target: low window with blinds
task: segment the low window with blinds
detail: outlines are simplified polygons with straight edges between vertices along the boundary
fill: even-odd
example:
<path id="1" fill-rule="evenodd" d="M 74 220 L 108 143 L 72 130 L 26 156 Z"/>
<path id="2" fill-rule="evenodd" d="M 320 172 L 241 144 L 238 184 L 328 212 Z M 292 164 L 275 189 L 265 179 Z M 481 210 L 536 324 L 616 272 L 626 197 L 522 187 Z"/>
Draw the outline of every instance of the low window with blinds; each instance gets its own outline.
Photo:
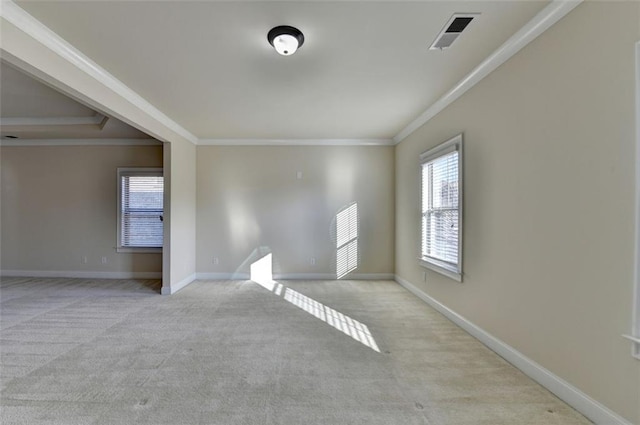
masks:
<path id="1" fill-rule="evenodd" d="M 446 275 L 458 281 L 462 281 L 462 208 L 462 135 L 458 135 L 452 139 L 420 155 L 422 180 L 421 191 L 421 208 L 422 212 L 421 235 L 421 263 L 426 267 Z"/>
<path id="2" fill-rule="evenodd" d="M 155 252 L 160 251 L 163 245 L 163 218 L 164 184 L 162 168 L 118 168 L 118 252 L 144 251 Z"/>

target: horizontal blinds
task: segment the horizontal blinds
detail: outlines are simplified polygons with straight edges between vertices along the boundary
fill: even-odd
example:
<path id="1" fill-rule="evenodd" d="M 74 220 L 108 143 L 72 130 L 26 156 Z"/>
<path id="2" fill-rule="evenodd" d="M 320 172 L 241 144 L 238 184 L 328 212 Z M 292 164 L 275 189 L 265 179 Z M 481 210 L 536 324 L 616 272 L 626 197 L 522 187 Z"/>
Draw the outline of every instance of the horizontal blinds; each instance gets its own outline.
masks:
<path id="1" fill-rule="evenodd" d="M 458 184 L 459 162 L 459 151 L 454 151 L 422 164 L 422 256 L 436 259 L 454 265 L 458 263 L 459 245 L 459 189 Z"/>
<path id="2" fill-rule="evenodd" d="M 336 273 L 338 279 L 344 276 L 358 267 L 358 211 L 357 202 L 340 211 L 336 216 L 336 246 L 337 250 L 336 265 Z"/>
<path id="3" fill-rule="evenodd" d="M 338 248 L 350 241 L 358 237 L 358 211 L 357 204 L 355 203 L 336 214 L 336 231 L 337 236 L 336 247 Z"/>
<path id="4" fill-rule="evenodd" d="M 358 264 L 358 243 L 357 239 L 356 239 L 337 249 L 337 269 L 336 273 L 338 280 L 344 276 L 357 268 Z"/>
<path id="5" fill-rule="evenodd" d="M 121 175 L 121 243 L 123 247 L 163 247 L 163 185 L 164 181 L 162 176 L 136 175 Z"/>

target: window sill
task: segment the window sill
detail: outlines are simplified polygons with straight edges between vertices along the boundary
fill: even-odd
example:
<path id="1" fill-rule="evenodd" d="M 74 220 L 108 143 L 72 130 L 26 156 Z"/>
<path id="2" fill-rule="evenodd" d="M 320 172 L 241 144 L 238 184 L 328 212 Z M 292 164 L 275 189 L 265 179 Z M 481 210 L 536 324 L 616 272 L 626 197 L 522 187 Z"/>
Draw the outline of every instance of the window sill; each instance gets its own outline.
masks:
<path id="1" fill-rule="evenodd" d="M 162 247 L 117 247 L 115 252 L 122 253 L 162 253 Z"/>
<path id="2" fill-rule="evenodd" d="M 639 360 L 640 360 L 640 337 L 635 337 L 628 335 L 621 335 L 625 338 L 631 341 L 632 341 L 633 345 L 632 352 L 632 356 Z"/>
<path id="3" fill-rule="evenodd" d="M 462 274 L 456 270 L 452 269 L 451 266 L 443 262 L 439 262 L 436 260 L 431 259 L 419 258 L 420 264 L 424 267 L 437 272 L 454 280 L 458 282 L 462 282 Z"/>

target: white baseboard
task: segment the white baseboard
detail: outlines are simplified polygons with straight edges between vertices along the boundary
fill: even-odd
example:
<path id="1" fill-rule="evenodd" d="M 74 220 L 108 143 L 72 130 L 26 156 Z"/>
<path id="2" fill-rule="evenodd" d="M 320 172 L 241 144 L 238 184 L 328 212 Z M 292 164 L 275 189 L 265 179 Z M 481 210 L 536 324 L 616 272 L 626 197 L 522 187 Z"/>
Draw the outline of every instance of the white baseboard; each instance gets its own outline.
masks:
<path id="1" fill-rule="evenodd" d="M 513 348 L 439 302 L 409 282 L 396 275 L 395 281 L 456 324 L 531 378 L 546 388 L 596 424 L 603 425 L 632 425 L 632 424 L 586 394 Z"/>
<path id="2" fill-rule="evenodd" d="M 336 280 L 336 275 L 331 273 L 282 273 L 282 274 L 273 274 L 273 280 Z M 250 280 L 250 273 L 209 273 L 205 272 L 196 274 L 198 280 Z M 351 274 L 340 280 L 394 280 L 394 275 L 386 273 L 373 273 L 371 274 Z"/>
<path id="3" fill-rule="evenodd" d="M 159 272 L 116 272 L 94 271 L 55 271 L 33 270 L 0 270 L 0 276 L 5 277 L 30 277 L 53 278 L 72 278 L 95 279 L 161 279 L 163 273 Z"/>
<path id="4" fill-rule="evenodd" d="M 199 272 L 195 274 L 197 280 L 249 280 L 249 273 L 228 273 L 222 272 L 218 273 L 204 272 Z"/>
<path id="5" fill-rule="evenodd" d="M 383 273 L 361 274 L 356 273 L 354 274 L 350 274 L 346 276 L 342 280 L 391 280 L 391 281 L 395 280 L 395 275 L 391 273 Z"/>
<path id="6" fill-rule="evenodd" d="M 165 285 L 167 284 L 163 283 L 161 290 L 161 295 L 169 295 L 174 294 L 196 280 L 196 273 L 193 274 L 174 284 Z"/>

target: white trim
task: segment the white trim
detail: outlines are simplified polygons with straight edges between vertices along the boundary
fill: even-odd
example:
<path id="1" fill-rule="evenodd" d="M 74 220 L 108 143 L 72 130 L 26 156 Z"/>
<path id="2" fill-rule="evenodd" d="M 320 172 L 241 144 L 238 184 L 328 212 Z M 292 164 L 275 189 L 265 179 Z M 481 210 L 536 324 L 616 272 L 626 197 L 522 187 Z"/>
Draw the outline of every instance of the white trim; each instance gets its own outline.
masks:
<path id="1" fill-rule="evenodd" d="M 567 382 L 513 348 L 447 307 L 404 279 L 396 275 L 395 278 L 396 282 L 424 301 L 447 318 L 470 334 L 531 378 L 546 388 L 596 424 L 609 425 L 631 425 L 631 423 Z"/>
<path id="2" fill-rule="evenodd" d="M 164 221 L 164 174 L 163 167 L 118 167 L 116 171 L 117 177 L 117 239 L 116 252 L 121 253 L 162 253 L 164 244 L 164 235 L 165 231 L 163 223 L 163 246 L 154 247 L 150 246 L 138 247 L 128 246 L 122 245 L 122 211 L 123 207 L 122 202 L 123 198 L 122 187 L 122 177 L 140 176 L 163 177 L 163 200 L 162 221 Z"/>
<path id="3" fill-rule="evenodd" d="M 622 337 L 627 339 L 637 344 L 640 344 L 640 338 L 638 338 L 628 335 L 622 335 Z"/>
<path id="4" fill-rule="evenodd" d="M 273 273 L 273 280 L 336 280 L 336 273 Z M 349 274 L 349 278 L 354 279 L 356 278 L 350 275 Z"/>
<path id="5" fill-rule="evenodd" d="M 29 127 L 50 126 L 74 126 L 91 125 L 100 126 L 105 118 L 108 118 L 106 116 L 99 113 L 93 116 L 65 117 L 10 117 L 0 118 L 0 126 L 4 127 L 11 126 Z"/>
<path id="6" fill-rule="evenodd" d="M 273 275 L 273 280 L 335 280 L 337 281 L 335 273 L 282 273 Z M 250 273 L 217 273 L 201 272 L 196 274 L 198 280 L 250 280 Z M 360 274 L 357 273 L 348 275 L 340 281 L 359 280 L 394 280 L 394 274 L 388 273 L 380 273 Z"/>
<path id="7" fill-rule="evenodd" d="M 49 278 L 72 278 L 95 279 L 160 279 L 162 276 L 160 272 L 116 272 L 94 271 L 56 271 L 34 270 L 0 270 L 0 276 L 5 277 L 26 277 Z"/>
<path id="8" fill-rule="evenodd" d="M 154 253 L 161 254 L 163 251 L 163 247 L 123 247 L 119 246 L 121 247 L 116 247 L 116 253 L 126 253 L 147 254 L 149 253 L 154 254 Z"/>
<path id="9" fill-rule="evenodd" d="M 251 274 L 247 273 L 235 273 L 215 272 L 217 273 L 211 272 L 199 272 L 195 274 L 197 280 L 249 280 Z"/>
<path id="10" fill-rule="evenodd" d="M 197 144 L 198 138 L 188 131 L 159 110 L 145 99 L 84 54 L 10 0 L 2 0 L 2 8 L 0 8 L 0 16 L 28 35 L 36 40 L 77 68 L 93 78 L 171 130 L 193 143 Z"/>
<path id="11" fill-rule="evenodd" d="M 141 146 L 152 145 L 161 146 L 163 143 L 155 139 L 2 139 L 0 142 L 0 146 L 120 146 L 124 145 L 137 146 Z"/>
<path id="12" fill-rule="evenodd" d="M 392 146 L 396 143 L 391 139 L 200 139 L 197 145 L 228 146 L 258 146 L 262 145 L 267 146 Z"/>
<path id="13" fill-rule="evenodd" d="M 163 281 L 163 285 L 161 289 L 161 295 L 170 295 L 174 294 L 180 290 L 187 286 L 193 282 L 197 279 L 196 275 L 195 273 L 174 284 L 166 285 Z"/>
<path id="14" fill-rule="evenodd" d="M 418 258 L 420 265 L 423 267 L 448 277 L 460 283 L 462 282 L 463 278 L 462 272 L 459 272 L 453 269 L 459 265 L 451 266 L 444 262 L 439 261 L 436 259 L 426 257 L 424 258 Z M 449 268 L 445 267 L 449 265 Z"/>
<path id="15" fill-rule="evenodd" d="M 420 158 L 421 163 L 424 163 L 453 152 L 462 150 L 460 148 L 463 138 L 463 134 L 459 134 L 435 146 L 420 154 L 419 158 Z"/>
<path id="16" fill-rule="evenodd" d="M 410 123 L 393 138 L 395 144 L 399 143 L 461 96 L 532 41 L 580 4 L 583 0 L 573 0 L 569 1 L 559 0 L 554 0 L 488 57 L 479 65 L 452 88 Z"/>
<path id="17" fill-rule="evenodd" d="M 422 266 L 436 272 L 446 276 L 458 282 L 462 282 L 463 278 L 463 220 L 464 188 L 463 167 L 464 160 L 463 149 L 463 134 L 461 133 L 427 150 L 420 155 L 420 205 L 421 219 L 420 230 L 422 235 L 424 229 L 422 229 L 423 217 L 423 196 L 424 192 L 423 181 L 424 165 L 440 158 L 453 152 L 458 152 L 458 242 L 457 246 L 458 252 L 458 260 L 456 264 L 448 263 L 435 258 L 423 256 L 422 249 L 422 238 L 420 241 L 420 245 L 418 249 L 420 253 L 419 261 Z"/>
<path id="18" fill-rule="evenodd" d="M 636 45 L 635 53 L 636 59 L 636 122 L 636 146 L 635 177 L 636 201 L 635 222 L 636 226 L 635 233 L 634 279 L 632 325 L 631 328 L 631 336 L 626 338 L 633 340 L 632 349 L 632 356 L 640 360 L 640 260 L 640 40 Z"/>

